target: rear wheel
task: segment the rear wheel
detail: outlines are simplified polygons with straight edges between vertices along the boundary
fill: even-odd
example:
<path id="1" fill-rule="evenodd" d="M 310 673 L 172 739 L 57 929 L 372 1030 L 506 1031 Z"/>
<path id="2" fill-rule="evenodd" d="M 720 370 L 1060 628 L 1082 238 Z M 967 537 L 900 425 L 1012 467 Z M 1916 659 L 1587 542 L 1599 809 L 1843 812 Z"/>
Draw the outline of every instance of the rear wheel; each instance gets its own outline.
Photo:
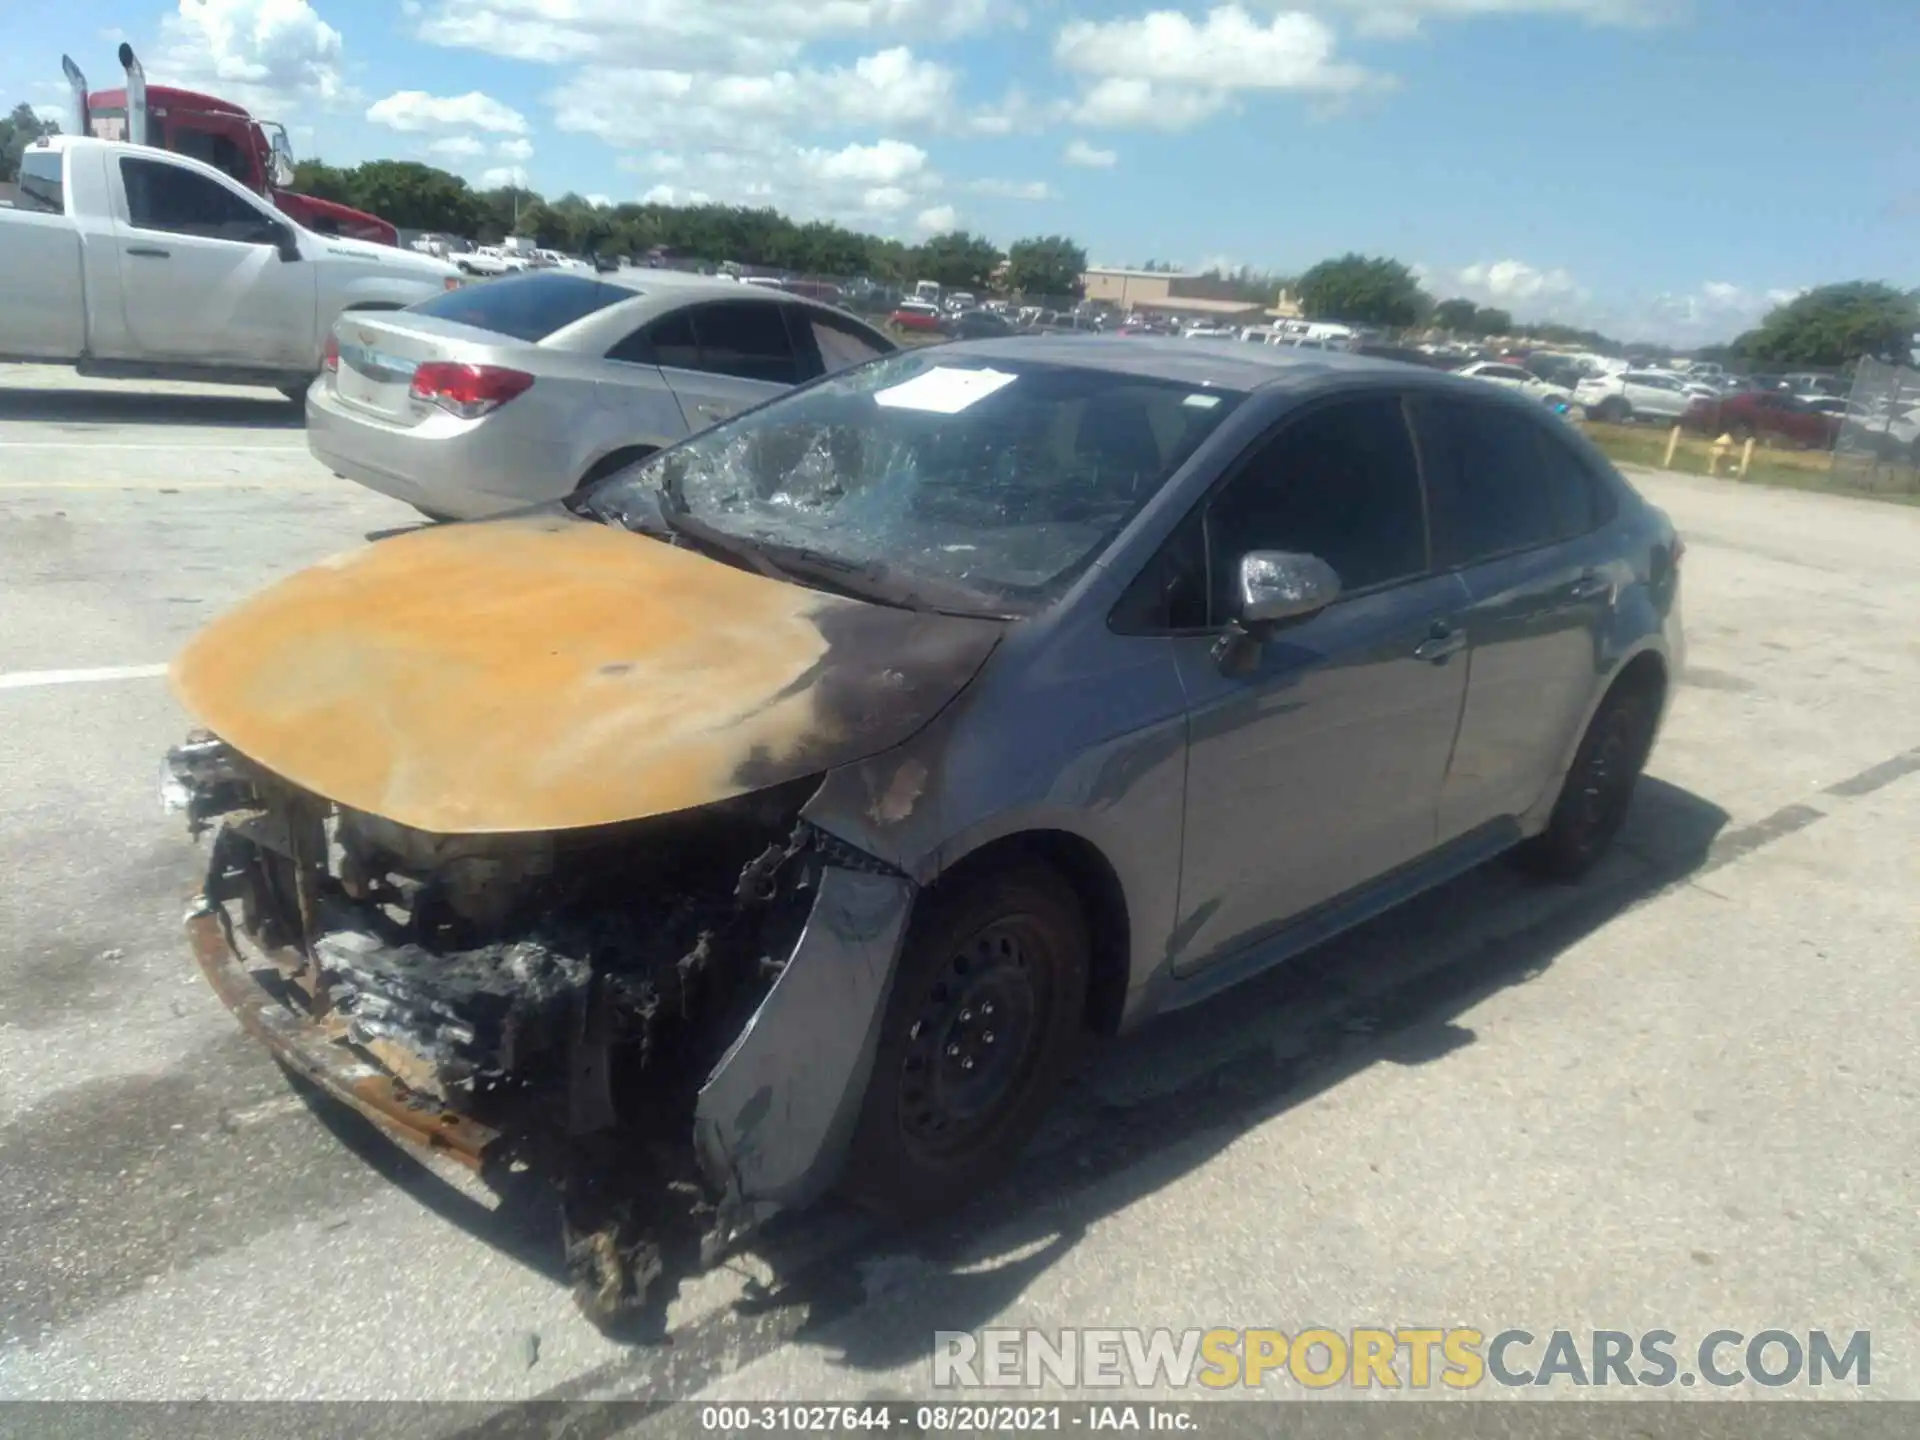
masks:
<path id="1" fill-rule="evenodd" d="M 1603 400 L 1595 410 L 1596 418 L 1609 423 L 1625 423 L 1631 420 L 1633 413 L 1632 404 L 1623 396 L 1610 396 Z"/>
<path id="2" fill-rule="evenodd" d="M 304 406 L 307 394 L 312 382 L 311 377 L 307 380 L 293 385 L 286 385 L 278 387 L 280 393 L 288 400 L 298 406 Z"/>
<path id="3" fill-rule="evenodd" d="M 1616 682 L 1595 713 L 1568 773 L 1546 829 L 1516 849 L 1514 860 L 1528 871 L 1543 878 L 1569 882 L 1582 878 L 1605 853 L 1624 821 L 1652 743 L 1659 702 L 1657 687 L 1628 677 Z"/>
<path id="4" fill-rule="evenodd" d="M 1009 1168 L 1033 1133 L 1077 1052 L 1086 999 L 1090 947 L 1085 919 L 1073 890 L 1050 866 L 1032 864 L 961 880 L 955 889 L 930 893 L 903 950 L 841 1187 L 852 1199 L 897 1219 L 928 1215 L 966 1202 Z"/>

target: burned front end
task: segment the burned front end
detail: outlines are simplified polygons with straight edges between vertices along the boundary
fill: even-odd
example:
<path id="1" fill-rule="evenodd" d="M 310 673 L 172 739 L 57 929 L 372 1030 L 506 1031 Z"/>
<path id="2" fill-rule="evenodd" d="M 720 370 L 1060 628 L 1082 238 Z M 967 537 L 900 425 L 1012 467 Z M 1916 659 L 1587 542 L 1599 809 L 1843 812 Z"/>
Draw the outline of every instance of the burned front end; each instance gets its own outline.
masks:
<path id="1" fill-rule="evenodd" d="M 532 1169 L 557 1179 L 565 1200 L 567 1253 L 584 1309 L 603 1323 L 639 1302 L 661 1261 L 647 1206 L 664 1193 L 693 1196 L 711 1248 L 773 1210 L 812 1200 L 831 1183 L 856 1111 L 913 887 L 901 874 L 799 818 L 819 780 L 809 776 L 683 811 L 611 825 L 533 834 L 432 835 L 328 801 L 286 782 L 210 735 L 198 734 L 168 754 L 164 789 L 196 834 L 212 831 L 208 873 L 187 920 L 197 958 L 222 1000 L 290 1069 L 393 1134 L 492 1176 Z"/>

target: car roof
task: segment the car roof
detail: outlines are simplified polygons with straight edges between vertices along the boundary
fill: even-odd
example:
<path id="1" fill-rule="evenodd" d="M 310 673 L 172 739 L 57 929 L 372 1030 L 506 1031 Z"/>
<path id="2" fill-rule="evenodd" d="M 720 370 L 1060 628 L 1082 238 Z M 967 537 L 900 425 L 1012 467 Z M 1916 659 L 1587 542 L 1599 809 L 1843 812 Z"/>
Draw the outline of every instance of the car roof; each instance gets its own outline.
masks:
<path id="1" fill-rule="evenodd" d="M 704 277 L 687 277 L 681 272 L 635 270 L 589 276 L 571 271 L 571 278 L 596 280 L 629 291 L 627 298 L 595 310 L 531 343 L 543 349 L 591 353 L 618 340 L 637 327 L 689 306 L 729 301 L 779 306 L 852 324 L 883 339 L 887 338 L 872 323 L 842 308 L 787 291 Z M 646 275 L 673 274 L 679 277 L 667 284 L 646 284 Z"/>
<path id="2" fill-rule="evenodd" d="M 1206 347 L 1181 338 L 1158 336 L 1116 336 L 1079 333 L 1038 335 L 961 341 L 942 347 L 942 353 L 984 359 L 1024 360 L 1125 373 L 1191 384 L 1211 384 L 1238 390 L 1300 386 L 1337 376 L 1434 377 L 1435 371 L 1398 362 L 1337 351 L 1274 346 Z"/>

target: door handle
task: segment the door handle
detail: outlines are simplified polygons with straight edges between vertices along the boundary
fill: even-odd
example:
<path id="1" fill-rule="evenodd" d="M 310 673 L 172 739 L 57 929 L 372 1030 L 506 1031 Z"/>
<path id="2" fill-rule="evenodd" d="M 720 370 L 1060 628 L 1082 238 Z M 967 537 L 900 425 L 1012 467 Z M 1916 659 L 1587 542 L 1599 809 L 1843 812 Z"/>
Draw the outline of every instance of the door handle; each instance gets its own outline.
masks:
<path id="1" fill-rule="evenodd" d="M 124 253 L 131 257 L 152 258 L 159 258 L 164 259 L 170 257 L 170 251 L 162 248 L 149 246 L 128 246 Z"/>
<path id="2" fill-rule="evenodd" d="M 1435 664 L 1444 663 L 1449 657 L 1465 648 L 1468 642 L 1465 632 L 1455 628 L 1445 621 L 1434 622 L 1427 638 L 1418 645 L 1413 652 L 1416 658 Z"/>
<path id="3" fill-rule="evenodd" d="M 1606 596 L 1610 599 L 1613 591 L 1613 583 L 1604 576 L 1594 573 L 1583 574 L 1583 575 L 1569 585 L 1567 592 L 1570 599 L 1582 602 Z"/>

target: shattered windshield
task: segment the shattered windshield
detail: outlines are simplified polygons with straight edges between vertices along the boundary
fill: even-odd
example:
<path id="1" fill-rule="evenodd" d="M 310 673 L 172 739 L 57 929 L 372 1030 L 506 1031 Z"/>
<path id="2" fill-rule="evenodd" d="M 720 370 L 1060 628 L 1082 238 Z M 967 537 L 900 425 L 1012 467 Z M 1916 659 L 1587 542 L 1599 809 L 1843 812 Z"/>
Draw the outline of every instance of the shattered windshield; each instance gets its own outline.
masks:
<path id="1" fill-rule="evenodd" d="M 616 476 L 592 496 L 591 509 L 607 517 L 633 511 L 654 491 L 670 522 L 677 515 L 737 543 L 811 556 L 853 571 L 868 570 L 1025 609 L 1053 598 L 1094 558 L 1242 398 L 1237 392 L 1117 372 L 963 355 L 932 348 L 887 357 L 805 389 L 699 435 Z"/>

